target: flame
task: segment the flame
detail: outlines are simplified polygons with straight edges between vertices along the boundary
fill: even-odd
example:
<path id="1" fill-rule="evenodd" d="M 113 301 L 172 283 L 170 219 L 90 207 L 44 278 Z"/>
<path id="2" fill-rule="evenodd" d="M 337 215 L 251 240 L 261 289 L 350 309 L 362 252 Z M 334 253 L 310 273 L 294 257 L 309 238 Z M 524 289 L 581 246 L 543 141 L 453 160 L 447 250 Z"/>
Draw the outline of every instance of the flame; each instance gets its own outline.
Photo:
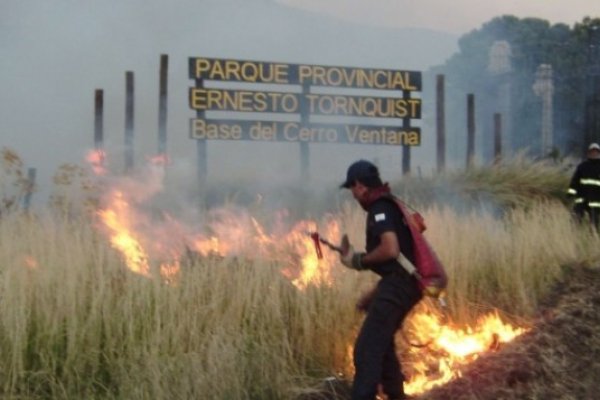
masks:
<path id="1" fill-rule="evenodd" d="M 111 245 L 121 252 L 129 269 L 141 275 L 150 275 L 150 259 L 168 260 L 162 262 L 158 269 L 167 282 L 176 282 L 182 255 L 186 252 L 194 252 L 204 257 L 217 256 L 221 257 L 250 255 L 254 258 L 264 258 L 279 261 L 288 266 L 281 271 L 300 289 L 310 284 L 331 284 L 330 270 L 335 261 L 331 258 L 318 260 L 312 240 L 305 233 L 308 227 L 314 228 L 318 225 L 313 221 L 302 221 L 286 232 L 276 228 L 271 232 L 245 211 L 222 208 L 209 212 L 208 234 L 194 233 L 194 229 L 166 215 L 163 221 L 154 221 L 140 209 L 142 204 L 161 190 L 165 174 L 164 166 L 170 163 L 166 154 L 159 154 L 149 158 L 146 168 L 138 172 L 140 176 L 104 179 L 103 184 L 108 185 L 101 196 L 98 214 L 104 230 L 108 233 Z M 87 159 L 97 174 L 102 175 L 107 172 L 104 168 L 105 154 L 101 149 L 89 153 Z M 329 222 L 326 234 L 332 239 L 340 236 L 336 224 Z M 287 213 L 276 213 L 276 219 L 280 224 Z M 144 248 L 144 243 L 151 244 Z"/>
<path id="2" fill-rule="evenodd" d="M 164 281 L 169 284 L 175 284 L 178 280 L 180 269 L 180 265 L 178 260 L 174 260 L 173 262 L 169 263 L 162 263 L 160 266 L 160 274 Z"/>
<path id="3" fill-rule="evenodd" d="M 211 236 L 199 235 L 192 240 L 190 248 L 205 257 L 212 256 L 218 256 L 223 257 L 250 254 L 255 258 L 263 257 L 271 260 L 275 259 L 288 266 L 282 268 L 282 273 L 291 280 L 296 287 L 303 289 L 310 285 L 332 284 L 331 270 L 335 262 L 335 255 L 327 254 L 326 258 L 319 260 L 312 240 L 306 233 L 310 228 L 314 229 L 317 225 L 315 221 L 304 220 L 296 223 L 288 233 L 270 232 L 253 217 L 223 209 L 213 212 L 213 220 L 210 224 Z M 329 222 L 325 231 L 332 237 L 339 237 L 339 230 L 336 223 Z"/>
<path id="4" fill-rule="evenodd" d="M 27 268 L 33 270 L 33 269 L 37 269 L 39 266 L 39 264 L 36 258 L 30 255 L 26 255 L 22 257 L 22 264 Z"/>
<path id="5" fill-rule="evenodd" d="M 327 251 L 323 253 L 323 259 L 319 260 L 313 240 L 308 236 L 306 232 L 311 231 L 311 227 L 315 230 L 316 223 L 309 221 L 301 221 L 290 234 L 290 240 L 295 244 L 298 254 L 301 254 L 301 262 L 302 268 L 298 277 L 292 280 L 292 283 L 299 288 L 305 288 L 310 284 L 319 284 L 332 285 L 333 279 L 331 274 L 333 265 L 337 262 L 337 256 L 333 253 Z M 323 231 L 328 238 L 340 238 L 340 233 L 339 225 L 334 221 L 329 221 Z"/>
<path id="6" fill-rule="evenodd" d="M 110 238 L 111 245 L 121 253 L 128 268 L 135 273 L 148 277 L 152 276 L 150 260 L 159 260 L 160 264 L 156 271 L 167 284 L 176 284 L 181 274 L 181 258 L 188 251 L 202 257 L 220 257 L 243 256 L 280 262 L 284 267 L 281 271 L 300 291 L 311 285 L 333 285 L 333 271 L 339 263 L 335 252 L 324 249 L 323 258 L 319 259 L 312 239 L 306 232 L 315 231 L 320 227 L 319 233 L 334 243 L 340 238 L 340 226 L 333 220 L 317 222 L 309 220 L 299 221 L 289 229 L 285 219 L 288 214 L 284 212 L 277 214 L 274 222 L 270 228 L 265 227 L 245 210 L 224 207 L 210 211 L 206 217 L 206 229 L 201 233 L 170 216 L 162 213 L 160 221 L 150 218 L 140 206 L 154 194 L 161 190 L 164 168 L 158 168 L 154 162 L 149 170 L 150 178 L 123 180 L 113 182 L 107 179 L 105 183 L 113 186 L 104 190 L 97 213 L 104 229 Z M 446 321 L 440 313 L 419 309 L 407 321 L 405 335 L 416 343 L 428 343 L 425 348 L 409 347 L 407 357 L 402 357 L 403 362 L 410 361 L 405 367 L 408 380 L 405 385 L 405 391 L 409 394 L 419 394 L 461 376 L 461 369 L 487 351 L 494 350 L 502 343 L 509 342 L 527 330 L 503 322 L 498 313 L 491 313 L 481 317 L 473 327 L 460 328 Z"/>
<path id="7" fill-rule="evenodd" d="M 137 238 L 132 226 L 132 222 L 128 217 L 130 213 L 129 204 L 125 201 L 121 192 L 115 191 L 112 198 L 112 202 L 108 208 L 99 210 L 98 213 L 102 221 L 109 230 L 111 236 L 110 241 L 114 248 L 118 249 L 123 254 L 126 264 L 130 270 L 136 273 L 147 276 L 149 275 L 149 268 L 148 257 L 144 249 Z"/>
<path id="8" fill-rule="evenodd" d="M 147 157 L 147 162 L 152 165 L 164 167 L 170 164 L 171 164 L 170 158 L 169 158 L 167 154 L 163 153 L 160 153 L 153 156 Z"/>
<path id="9" fill-rule="evenodd" d="M 252 254 L 256 258 L 265 257 L 274 258 L 281 257 L 281 261 L 289 265 L 281 271 L 300 291 L 311 285 L 331 285 L 333 267 L 337 262 L 337 255 L 330 251 L 323 251 L 324 258 L 319 260 L 312 240 L 306 232 L 314 229 L 317 224 L 313 221 L 300 221 L 286 234 L 269 233 L 255 218 L 226 210 L 217 210 L 211 225 L 212 235 L 198 235 L 185 238 L 189 248 L 204 257 L 218 256 L 223 257 Z M 420 311 L 411 316 L 406 334 L 414 343 L 427 344 L 426 348 L 409 348 L 410 357 L 416 361 L 409 363 L 410 371 L 406 372 L 409 377 L 404 390 L 409 394 L 419 394 L 461 376 L 461 368 L 478 358 L 480 354 L 497 348 L 499 344 L 510 341 L 527 330 L 504 323 L 497 313 L 488 314 L 479 319 L 474 327 L 459 328 L 445 321 L 439 313 Z M 129 269 L 142 275 L 150 276 L 149 256 L 138 238 L 140 234 L 129 216 L 135 214 L 120 192 L 115 192 L 111 206 L 98 212 L 104 223 L 110 229 L 112 245 L 122 252 Z M 161 263 L 159 270 L 162 280 L 173 285 L 179 278 L 181 253 L 174 252 L 168 256 L 173 261 Z M 330 239 L 339 237 L 339 226 L 331 220 L 323 231 Z M 167 252 L 166 248 L 158 247 L 155 251 Z"/>
<path id="10" fill-rule="evenodd" d="M 93 170 L 96 175 L 105 175 L 107 172 L 106 167 L 105 169 L 106 153 L 101 149 L 96 149 L 94 150 L 90 150 L 86 156 L 86 160 L 91 166 Z"/>
<path id="11" fill-rule="evenodd" d="M 419 312 L 410 317 L 410 325 L 414 329 L 407 329 L 406 333 L 410 340 L 422 344 L 428 344 L 425 348 L 410 347 L 408 356 L 417 360 L 410 365 L 411 371 L 407 375 L 411 377 L 405 384 L 405 390 L 407 394 L 419 394 L 450 381 L 461 376 L 461 368 L 477 359 L 483 353 L 497 349 L 500 344 L 509 342 L 518 336 L 526 332 L 526 328 L 515 327 L 503 321 L 496 311 L 480 317 L 473 327 L 460 328 L 444 322 L 442 317 L 439 313 L 425 312 Z"/>
<path id="12" fill-rule="evenodd" d="M 197 238 L 193 240 L 193 244 L 192 248 L 194 249 L 202 255 L 206 257 L 213 255 L 223 257 L 227 254 L 227 248 L 225 244 L 220 241 L 218 237 L 212 236 L 206 239 L 204 238 Z"/>

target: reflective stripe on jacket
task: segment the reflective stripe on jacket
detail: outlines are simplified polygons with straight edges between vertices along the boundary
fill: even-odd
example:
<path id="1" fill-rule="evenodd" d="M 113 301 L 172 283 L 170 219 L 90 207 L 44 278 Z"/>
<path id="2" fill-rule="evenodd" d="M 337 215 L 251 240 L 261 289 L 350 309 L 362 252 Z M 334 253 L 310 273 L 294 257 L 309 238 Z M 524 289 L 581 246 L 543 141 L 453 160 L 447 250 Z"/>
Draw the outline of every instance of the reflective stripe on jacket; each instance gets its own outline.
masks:
<path id="1" fill-rule="evenodd" d="M 594 203 L 600 203 L 600 159 L 588 159 L 578 165 L 572 177 L 567 193 L 569 196 L 576 197 L 576 204 L 587 203 L 589 204 Z"/>

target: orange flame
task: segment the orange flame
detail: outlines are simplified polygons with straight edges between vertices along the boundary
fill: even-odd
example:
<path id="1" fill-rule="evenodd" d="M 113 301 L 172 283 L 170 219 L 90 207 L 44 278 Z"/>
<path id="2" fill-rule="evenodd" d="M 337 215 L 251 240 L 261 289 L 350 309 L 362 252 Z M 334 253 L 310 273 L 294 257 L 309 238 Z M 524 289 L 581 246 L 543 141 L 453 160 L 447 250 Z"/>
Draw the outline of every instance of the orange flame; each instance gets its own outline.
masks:
<path id="1" fill-rule="evenodd" d="M 221 210 L 217 221 L 212 224 L 213 235 L 207 236 L 198 236 L 187 239 L 190 248 L 205 257 L 251 254 L 256 257 L 275 257 L 279 254 L 287 255 L 282 260 L 290 265 L 281 271 L 299 290 L 311 285 L 329 285 L 333 283 L 332 271 L 337 262 L 337 253 L 325 250 L 323 259 L 318 260 L 312 239 L 306 233 L 316 226 L 315 221 L 302 221 L 296 224 L 291 231 L 283 235 L 269 234 L 254 218 L 241 216 Z M 461 367 L 475 360 L 482 353 L 494 349 L 501 343 L 509 342 L 527 330 L 503 322 L 497 313 L 491 313 L 479 319 L 474 327 L 459 328 L 443 322 L 439 314 L 428 312 L 419 312 L 412 315 L 407 325 L 417 328 L 407 330 L 407 335 L 417 343 L 428 343 L 427 349 L 410 347 L 411 357 L 417 360 L 410 364 L 409 380 L 405 385 L 405 391 L 409 394 L 419 394 L 461 376 Z M 149 277 L 148 255 L 137 238 L 133 224 L 127 217 L 132 213 L 121 193 L 117 192 L 110 208 L 98 212 L 106 226 L 111 229 L 111 243 L 124 255 L 128 269 Z M 172 262 L 164 263 L 160 266 L 160 274 L 167 283 L 176 283 L 180 273 L 179 254 L 171 254 Z M 339 226 L 331 221 L 323 231 L 328 238 L 339 238 Z"/>
<path id="2" fill-rule="evenodd" d="M 148 163 L 152 164 L 152 165 L 165 167 L 171 163 L 170 159 L 167 154 L 163 153 L 160 153 L 153 156 L 147 157 L 147 159 Z"/>
<path id="3" fill-rule="evenodd" d="M 331 274 L 333 265 L 337 264 L 337 255 L 329 250 L 323 253 L 323 259 L 319 260 L 316 251 L 314 241 L 306 233 L 316 226 L 315 222 L 306 221 L 301 221 L 290 234 L 290 239 L 295 245 L 296 250 L 301 256 L 301 262 L 302 268 L 298 277 L 292 280 L 294 285 L 302 289 L 311 284 L 322 285 L 320 284 L 330 285 L 334 282 Z M 338 224 L 334 221 L 329 221 L 323 231 L 325 236 L 329 238 L 340 238 L 340 232 Z"/>
<path id="4" fill-rule="evenodd" d="M 212 234 L 208 236 L 199 235 L 189 242 L 191 249 L 206 257 L 212 255 L 224 257 L 232 255 L 251 254 L 256 258 L 265 257 L 271 259 L 280 257 L 280 261 L 288 265 L 281 272 L 289 278 L 296 287 L 303 289 L 309 285 L 332 284 L 331 273 L 331 268 L 335 263 L 335 256 L 329 253 L 326 258 L 318 260 L 313 242 L 306 232 L 317 225 L 314 221 L 299 221 L 289 232 L 282 234 L 270 233 L 254 218 L 225 210 L 216 210 L 215 219 L 210 225 Z M 339 230 L 334 222 L 328 224 L 326 231 L 330 237 L 337 237 Z"/>
<path id="5" fill-rule="evenodd" d="M 125 262 L 129 269 L 136 273 L 147 276 L 149 275 L 149 269 L 148 256 L 137 238 L 133 230 L 131 221 L 126 217 L 130 214 L 129 209 L 129 205 L 123 198 L 122 192 L 114 192 L 113 202 L 108 208 L 97 211 L 101 219 L 111 232 L 111 244 L 122 253 L 125 258 Z"/>
<path id="6" fill-rule="evenodd" d="M 144 276 L 150 276 L 150 257 L 168 261 L 160 263 L 158 271 L 163 280 L 170 284 L 176 283 L 180 273 L 180 260 L 185 247 L 205 257 L 214 256 L 222 257 L 243 255 L 280 261 L 286 267 L 281 271 L 301 291 L 311 285 L 332 285 L 334 266 L 338 264 L 336 252 L 325 250 L 323 254 L 324 258 L 319 260 L 312 239 L 306 232 L 316 230 L 318 223 L 306 220 L 296 223 L 291 230 L 280 228 L 269 231 L 245 211 L 225 208 L 211 211 L 207 225 L 208 234 L 199 235 L 172 218 L 163 219 L 159 227 L 134 205 L 147 198 L 146 186 L 158 186 L 160 174 L 155 176 L 155 185 L 140 184 L 128 193 L 126 189 L 105 191 L 98 215 L 109 234 L 112 246 L 122 253 L 128 269 Z M 426 348 L 409 348 L 409 357 L 417 360 L 407 365 L 411 370 L 406 372 L 410 378 L 404 387 L 408 394 L 418 394 L 461 376 L 461 368 L 476 359 L 479 355 L 515 338 L 527 330 L 503 322 L 497 313 L 488 314 L 478 320 L 475 327 L 459 328 L 445 322 L 440 315 L 432 312 L 416 312 L 407 323 L 407 336 L 419 343 L 429 343 Z M 320 233 L 334 243 L 341 237 L 338 223 L 332 220 L 325 223 Z M 136 201 L 130 204 L 129 197 L 135 197 Z M 150 243 L 151 247 L 145 248 L 144 243 Z"/>
<path id="7" fill-rule="evenodd" d="M 417 328 L 408 330 L 411 340 L 416 340 L 420 343 L 429 343 L 426 349 L 410 348 L 411 356 L 418 360 L 410 365 L 411 369 L 409 381 L 405 385 L 406 394 L 419 394 L 450 381 L 461 376 L 461 367 L 477 359 L 481 354 L 491 350 L 495 350 L 501 343 L 508 343 L 528 329 L 515 327 L 502 321 L 497 312 L 490 313 L 478 319 L 474 327 L 458 328 L 442 322 L 442 318 L 437 314 L 426 312 L 420 312 L 410 317 L 410 325 Z"/>
<path id="8" fill-rule="evenodd" d="M 39 266 L 39 264 L 36 258 L 30 255 L 24 255 L 22 259 L 23 265 L 27 268 L 33 270 L 33 269 L 37 269 Z"/>
<path id="9" fill-rule="evenodd" d="M 94 150 L 90 150 L 86 156 L 86 161 L 89 162 L 93 170 L 96 175 L 105 175 L 107 172 L 106 167 L 105 169 L 106 153 L 101 149 L 96 149 Z"/>
<path id="10" fill-rule="evenodd" d="M 281 256 L 288 267 L 281 272 L 290 278 L 297 287 L 303 288 L 310 284 L 331 283 L 330 272 L 331 260 L 318 260 L 310 237 L 305 234 L 307 227 L 315 227 L 316 223 L 309 221 L 301 221 L 290 232 L 283 234 L 270 233 L 254 218 L 243 212 L 235 212 L 223 208 L 211 212 L 211 220 L 208 226 L 211 233 L 207 235 L 191 234 L 193 230 L 173 219 L 157 224 L 146 216 L 131 203 L 139 204 L 162 189 L 162 181 L 164 177 L 164 169 L 155 167 L 167 165 L 169 161 L 165 153 L 148 158 L 149 163 L 145 175 L 138 179 L 124 178 L 104 181 L 104 184 L 113 184 L 113 188 L 105 190 L 101 199 L 100 219 L 109 233 L 111 244 L 123 254 L 128 268 L 137 273 L 144 275 L 150 275 L 149 251 L 160 258 L 171 260 L 160 266 L 159 271 L 167 281 L 174 281 L 179 271 L 179 263 L 185 247 L 205 257 L 215 255 L 223 257 L 250 254 L 254 257 L 266 257 L 270 258 Z M 101 149 L 89 153 L 87 159 L 98 174 L 107 172 L 103 168 L 105 154 Z M 152 244 L 153 248 L 145 249 L 141 241 Z M 330 224 L 329 228 L 339 235 L 336 225 Z"/>

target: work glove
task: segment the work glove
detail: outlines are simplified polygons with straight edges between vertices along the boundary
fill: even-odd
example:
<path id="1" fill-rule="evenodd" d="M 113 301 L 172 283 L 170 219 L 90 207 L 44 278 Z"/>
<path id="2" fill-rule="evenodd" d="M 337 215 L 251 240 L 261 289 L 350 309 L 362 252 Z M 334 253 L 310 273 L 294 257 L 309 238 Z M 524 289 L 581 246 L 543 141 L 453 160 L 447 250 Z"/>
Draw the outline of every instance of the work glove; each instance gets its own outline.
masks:
<path id="1" fill-rule="evenodd" d="M 362 258 L 365 253 L 359 252 L 355 252 L 352 245 L 350 243 L 347 235 L 345 233 L 342 238 L 342 242 L 340 246 L 341 251 L 340 254 L 340 260 L 343 265 L 349 268 L 357 270 L 361 270 L 366 268 L 362 264 Z"/>

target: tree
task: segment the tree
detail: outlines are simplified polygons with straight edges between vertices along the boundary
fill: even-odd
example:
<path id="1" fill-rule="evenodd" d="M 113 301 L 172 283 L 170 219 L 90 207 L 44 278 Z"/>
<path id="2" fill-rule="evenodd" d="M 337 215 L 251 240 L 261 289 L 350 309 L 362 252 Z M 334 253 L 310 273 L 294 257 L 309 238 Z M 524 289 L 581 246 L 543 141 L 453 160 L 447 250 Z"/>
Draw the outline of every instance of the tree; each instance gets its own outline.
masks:
<path id="1" fill-rule="evenodd" d="M 478 136 L 488 138 L 478 142 L 484 146 L 483 154 L 490 154 L 489 143 L 492 115 L 498 111 L 499 87 L 508 83 L 510 88 L 510 114 L 506 126 L 513 127 L 511 132 L 504 132 L 508 137 L 513 151 L 528 148 L 533 155 L 539 155 L 540 100 L 532 90 L 536 70 L 540 64 L 550 64 L 553 70 L 554 82 L 554 142 L 564 154 L 579 152 L 590 138 L 600 140 L 600 18 L 585 18 L 571 28 L 565 24 L 551 24 L 546 20 L 535 18 L 520 18 L 507 15 L 495 18 L 463 36 L 459 40 L 459 52 L 455 54 L 443 65 L 432 68 L 430 74 L 446 74 L 448 96 L 447 115 L 455 117 L 448 122 L 448 135 L 455 135 L 460 144 L 464 130 L 464 96 L 468 93 L 475 93 L 477 106 Z M 507 74 L 493 74 L 488 68 L 490 60 L 490 49 L 496 41 L 505 41 L 510 44 L 511 54 L 510 58 L 512 70 Z"/>

